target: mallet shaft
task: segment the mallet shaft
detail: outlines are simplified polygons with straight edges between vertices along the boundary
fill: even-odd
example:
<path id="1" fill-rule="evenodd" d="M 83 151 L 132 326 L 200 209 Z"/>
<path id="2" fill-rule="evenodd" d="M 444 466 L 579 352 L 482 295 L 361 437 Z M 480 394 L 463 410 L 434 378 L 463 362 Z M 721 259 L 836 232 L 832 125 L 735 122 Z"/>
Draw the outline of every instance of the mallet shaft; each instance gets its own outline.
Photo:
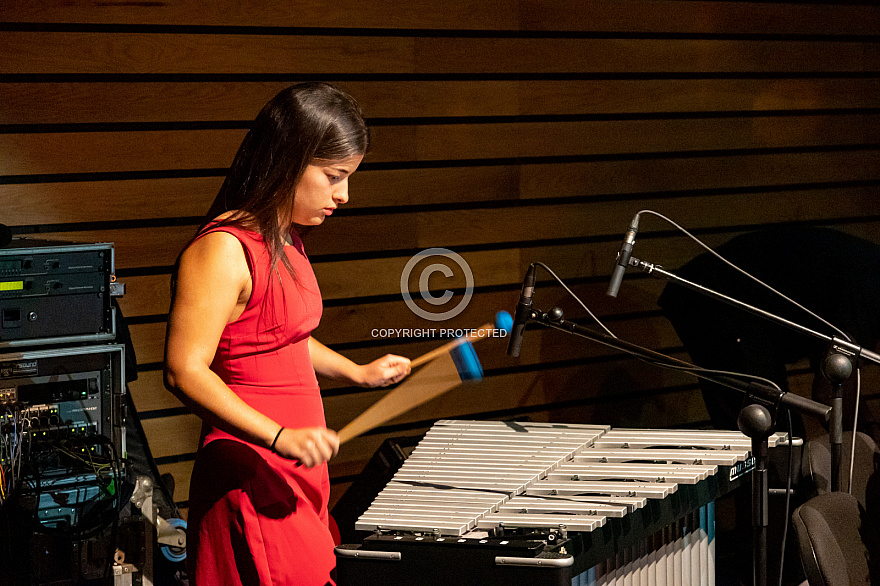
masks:
<path id="1" fill-rule="evenodd" d="M 411 363 L 411 369 L 415 369 L 423 365 L 437 357 L 468 341 L 473 343 L 486 337 L 497 328 L 493 323 L 486 323 L 470 335 L 458 338 L 412 360 Z"/>

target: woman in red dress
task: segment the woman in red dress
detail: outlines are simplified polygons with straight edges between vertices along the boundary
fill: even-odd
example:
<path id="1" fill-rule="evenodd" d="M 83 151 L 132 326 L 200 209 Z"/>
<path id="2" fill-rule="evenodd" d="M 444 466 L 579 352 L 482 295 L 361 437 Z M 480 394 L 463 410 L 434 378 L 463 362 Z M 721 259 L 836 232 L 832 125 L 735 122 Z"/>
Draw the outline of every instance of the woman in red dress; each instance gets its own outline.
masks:
<path id="1" fill-rule="evenodd" d="M 334 554 L 327 509 L 329 483 L 326 462 L 338 451 L 338 436 L 326 427 L 316 373 L 372 388 L 400 381 L 409 371 L 409 359 L 390 355 L 360 366 L 317 342 L 309 333 L 319 324 L 322 308 L 319 288 L 295 226 L 317 226 L 348 200 L 348 177 L 357 169 L 368 147 L 368 132 L 359 107 L 350 96 L 325 83 L 298 84 L 281 92 L 264 107 L 242 143 L 228 175 L 197 236 L 181 254 L 176 268 L 166 341 L 165 385 L 203 420 L 202 438 L 190 485 L 187 564 L 193 586 L 253 585 L 258 584 L 321 586 L 333 583 Z"/>

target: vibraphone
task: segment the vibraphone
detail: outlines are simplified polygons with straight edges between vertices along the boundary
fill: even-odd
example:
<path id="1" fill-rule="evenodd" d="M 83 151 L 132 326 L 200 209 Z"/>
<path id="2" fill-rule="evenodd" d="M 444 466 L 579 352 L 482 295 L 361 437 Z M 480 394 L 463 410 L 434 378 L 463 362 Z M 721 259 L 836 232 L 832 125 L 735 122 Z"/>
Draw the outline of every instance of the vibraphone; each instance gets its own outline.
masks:
<path id="1" fill-rule="evenodd" d="M 543 584 L 563 586 L 665 584 L 714 584 L 714 499 L 736 488 L 754 466 L 749 437 L 733 431 L 612 429 L 608 426 L 519 422 L 440 420 L 433 426 L 355 525 L 356 529 L 374 532 L 361 543 L 336 547 L 338 584 L 363 586 L 397 584 L 440 585 Z M 768 440 L 771 448 L 784 439 L 785 434 L 775 434 Z"/>

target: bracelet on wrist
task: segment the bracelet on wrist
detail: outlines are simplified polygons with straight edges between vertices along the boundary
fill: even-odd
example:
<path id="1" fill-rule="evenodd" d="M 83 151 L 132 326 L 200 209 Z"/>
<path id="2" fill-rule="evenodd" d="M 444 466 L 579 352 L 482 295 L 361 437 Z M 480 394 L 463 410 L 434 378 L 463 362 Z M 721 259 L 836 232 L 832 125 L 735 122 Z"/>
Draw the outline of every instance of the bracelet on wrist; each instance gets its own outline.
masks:
<path id="1" fill-rule="evenodd" d="M 286 428 L 282 426 L 277 433 L 275 437 L 270 446 L 270 449 L 272 453 L 277 453 L 276 450 L 276 444 L 281 434 Z"/>

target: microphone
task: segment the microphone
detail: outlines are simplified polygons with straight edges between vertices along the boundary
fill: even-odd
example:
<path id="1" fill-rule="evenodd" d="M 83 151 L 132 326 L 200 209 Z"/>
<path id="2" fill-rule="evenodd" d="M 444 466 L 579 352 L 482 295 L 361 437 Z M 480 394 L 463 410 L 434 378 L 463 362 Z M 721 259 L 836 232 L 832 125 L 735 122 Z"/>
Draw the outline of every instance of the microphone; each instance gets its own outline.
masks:
<path id="1" fill-rule="evenodd" d="M 523 334 L 524 329 L 531 312 L 532 300 L 536 278 L 536 265 L 530 264 L 526 273 L 523 283 L 521 295 L 515 311 L 509 344 L 508 345 L 507 354 L 512 357 L 519 357 Z"/>
<path id="2" fill-rule="evenodd" d="M 638 230 L 639 216 L 638 212 L 634 217 L 626 234 L 620 249 L 607 291 L 607 295 L 616 298 L 625 272 L 629 262 L 636 234 Z"/>

